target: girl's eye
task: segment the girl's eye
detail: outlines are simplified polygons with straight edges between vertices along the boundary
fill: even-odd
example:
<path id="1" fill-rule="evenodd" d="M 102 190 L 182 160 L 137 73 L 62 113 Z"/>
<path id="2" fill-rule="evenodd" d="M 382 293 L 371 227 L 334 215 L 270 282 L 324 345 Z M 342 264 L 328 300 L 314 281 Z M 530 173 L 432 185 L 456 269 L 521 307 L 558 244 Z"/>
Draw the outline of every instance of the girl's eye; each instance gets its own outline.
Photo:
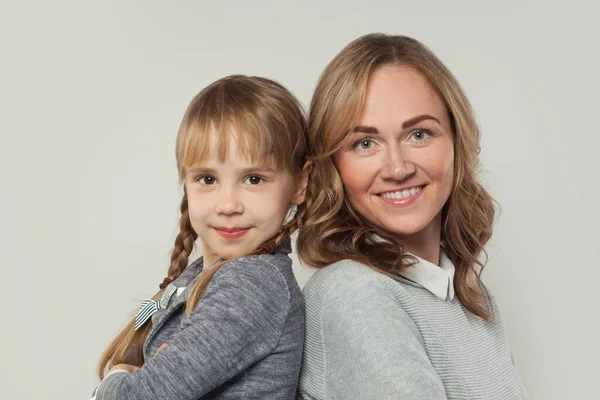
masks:
<path id="1" fill-rule="evenodd" d="M 212 176 L 208 175 L 203 175 L 205 176 L 201 176 L 196 180 L 203 185 L 212 185 L 216 183 L 216 179 Z"/>
<path id="2" fill-rule="evenodd" d="M 257 185 L 263 182 L 264 182 L 264 178 L 260 176 L 256 175 L 250 175 L 252 176 L 248 176 L 244 181 L 244 183 L 251 185 Z"/>

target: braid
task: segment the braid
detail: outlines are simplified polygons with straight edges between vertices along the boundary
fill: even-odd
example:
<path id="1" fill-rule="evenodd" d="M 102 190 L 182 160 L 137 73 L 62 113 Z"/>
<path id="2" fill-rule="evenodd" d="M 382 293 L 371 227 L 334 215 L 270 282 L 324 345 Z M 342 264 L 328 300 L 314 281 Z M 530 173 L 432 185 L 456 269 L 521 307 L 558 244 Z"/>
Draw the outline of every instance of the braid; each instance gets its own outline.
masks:
<path id="1" fill-rule="evenodd" d="M 104 378 L 106 367 L 111 367 L 117 364 L 124 363 L 135 365 L 140 367 L 144 364 L 143 345 L 152 325 L 150 320 L 139 330 L 134 330 L 134 321 L 132 320 L 117 336 L 102 355 L 98 365 L 98 372 L 101 380 Z M 191 225 L 189 217 L 187 195 L 184 194 L 181 205 L 180 231 L 176 238 L 168 274 L 170 279 L 174 279 L 178 277 L 187 266 L 188 260 L 193 248 L 195 240 L 197 236 Z M 152 299 L 156 300 L 162 292 L 162 290 L 153 295 Z"/>
<path id="2" fill-rule="evenodd" d="M 278 234 L 274 237 L 275 243 L 275 248 L 279 247 L 283 243 L 288 240 L 295 231 L 300 228 L 304 216 L 307 211 L 306 203 L 302 203 L 301 205 L 297 206 L 296 210 L 292 219 L 286 224 L 282 228 Z"/>
<path id="3" fill-rule="evenodd" d="M 169 278 L 173 280 L 179 276 L 188 265 L 189 257 L 193 249 L 197 234 L 193 229 L 189 216 L 187 193 L 185 193 L 185 187 L 184 190 L 184 194 L 182 199 L 180 208 L 181 214 L 179 226 L 180 226 L 180 231 L 175 240 L 175 245 L 171 255 L 171 260 L 168 272 Z"/>

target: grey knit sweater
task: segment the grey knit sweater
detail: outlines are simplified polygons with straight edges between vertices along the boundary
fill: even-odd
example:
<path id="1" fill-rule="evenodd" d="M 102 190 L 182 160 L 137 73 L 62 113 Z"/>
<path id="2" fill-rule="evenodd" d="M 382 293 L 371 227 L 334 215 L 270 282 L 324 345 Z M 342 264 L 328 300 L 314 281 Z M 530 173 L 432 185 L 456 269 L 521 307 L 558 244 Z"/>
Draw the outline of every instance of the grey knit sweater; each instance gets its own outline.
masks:
<path id="1" fill-rule="evenodd" d="M 516 372 L 500 314 L 492 297 L 493 322 L 486 322 L 467 311 L 458 298 L 442 300 L 420 286 L 402 278 L 395 279 L 374 271 L 365 265 L 346 260 L 329 266 L 315 273 L 303 290 L 306 304 L 306 330 L 304 358 L 301 372 L 299 397 L 305 399 L 341 399 L 345 400 L 388 399 L 523 399 L 528 398 Z"/>
<path id="2" fill-rule="evenodd" d="M 293 274 L 288 254 L 291 250 L 289 244 L 283 246 L 273 255 L 247 256 L 236 259 L 223 266 L 213 277 L 204 296 L 188 318 L 185 314 L 185 308 L 191 287 L 201 274 L 202 260 L 193 263 L 173 282 L 175 286 L 187 288 L 177 297 L 173 296 L 169 305 L 152 316 L 153 325 L 144 346 L 145 364 L 141 369 L 132 373 L 119 373 L 108 376 L 99 387 L 96 394 L 96 400 L 153 400 L 240 399 L 291 399 L 295 397 L 302 354 L 304 327 L 304 315 L 302 295 Z M 156 354 L 159 346 L 167 342 L 168 347 Z"/>

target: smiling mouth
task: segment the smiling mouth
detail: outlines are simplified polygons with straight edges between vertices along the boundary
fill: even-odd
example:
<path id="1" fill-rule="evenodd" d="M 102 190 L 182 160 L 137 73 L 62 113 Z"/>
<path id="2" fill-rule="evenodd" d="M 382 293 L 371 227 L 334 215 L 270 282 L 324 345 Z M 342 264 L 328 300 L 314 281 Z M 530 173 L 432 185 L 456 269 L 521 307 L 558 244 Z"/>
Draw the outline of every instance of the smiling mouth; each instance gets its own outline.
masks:
<path id="1" fill-rule="evenodd" d="M 414 196 L 418 194 L 424 189 L 426 185 L 422 185 L 420 186 L 416 186 L 409 189 L 406 189 L 381 193 L 377 195 L 385 199 L 394 200 L 401 200 L 408 199 L 412 196 Z"/>
<path id="2" fill-rule="evenodd" d="M 239 238 L 243 236 L 248 232 L 250 228 L 232 228 L 218 227 L 214 227 L 215 231 L 222 237 L 228 239 L 234 239 Z"/>

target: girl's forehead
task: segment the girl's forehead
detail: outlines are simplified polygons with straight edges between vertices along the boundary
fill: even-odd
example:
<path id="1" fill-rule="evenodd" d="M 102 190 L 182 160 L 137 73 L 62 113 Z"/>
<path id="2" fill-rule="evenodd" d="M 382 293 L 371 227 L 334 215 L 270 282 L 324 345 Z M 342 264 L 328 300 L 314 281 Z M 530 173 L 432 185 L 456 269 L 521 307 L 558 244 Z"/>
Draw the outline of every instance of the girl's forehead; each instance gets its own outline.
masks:
<path id="1" fill-rule="evenodd" d="M 251 157 L 248 152 L 240 151 L 236 147 L 225 153 L 222 157 L 215 152 L 209 152 L 204 157 L 194 160 L 186 169 L 203 168 L 211 168 L 230 167 L 233 169 L 276 169 L 276 166 L 273 157 L 267 155 L 260 157 Z"/>
<path id="2" fill-rule="evenodd" d="M 185 147 L 184 165 L 188 167 L 197 163 L 238 161 L 243 160 L 253 164 L 259 163 L 267 157 L 270 152 L 266 147 L 266 141 L 253 137 L 254 135 L 239 133 L 231 127 L 230 129 L 222 130 L 211 129 L 205 132 L 199 132 L 191 136 L 184 147 Z"/>
<path id="3" fill-rule="evenodd" d="M 230 121 L 225 120 L 218 123 L 206 122 L 192 126 L 182 134 L 178 147 L 179 177 L 183 178 L 191 168 L 201 165 L 211 168 L 228 163 L 234 163 L 239 166 L 243 165 L 247 168 L 261 169 L 277 169 L 292 170 L 294 167 L 295 151 L 285 134 L 278 134 L 265 126 L 254 126 L 257 124 L 249 124 L 243 126 L 234 120 Z M 212 167 L 206 166 L 212 163 Z"/>

